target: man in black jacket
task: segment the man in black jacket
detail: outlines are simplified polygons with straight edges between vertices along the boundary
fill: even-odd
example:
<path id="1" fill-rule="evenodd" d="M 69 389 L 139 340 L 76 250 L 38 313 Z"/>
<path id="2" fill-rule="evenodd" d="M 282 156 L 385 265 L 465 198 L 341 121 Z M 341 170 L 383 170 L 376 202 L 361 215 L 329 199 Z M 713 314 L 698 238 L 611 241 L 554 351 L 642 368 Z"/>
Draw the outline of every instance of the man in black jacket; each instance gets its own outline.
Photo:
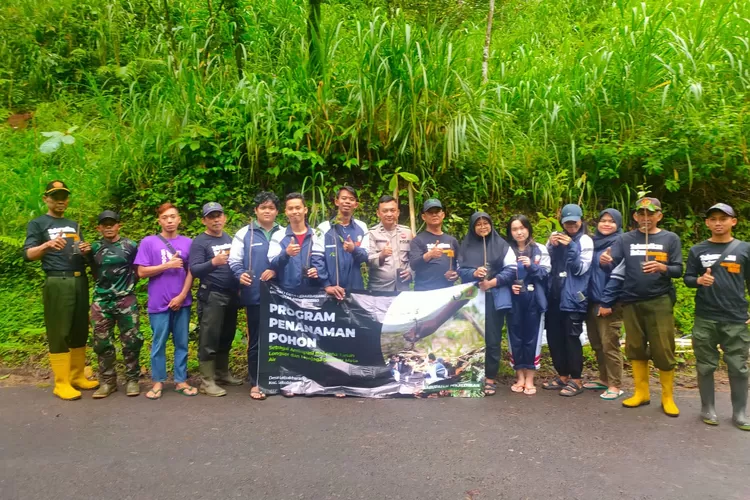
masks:
<path id="1" fill-rule="evenodd" d="M 702 404 L 701 417 L 706 424 L 718 425 L 714 402 L 714 372 L 718 366 L 719 356 L 717 345 L 721 346 L 729 374 L 734 425 L 743 430 L 750 431 L 750 421 L 746 414 L 748 391 L 748 350 L 750 346 L 750 334 L 748 330 L 748 304 L 744 293 L 750 286 L 750 245 L 732 237 L 732 229 L 737 223 L 736 212 L 728 205 L 720 203 L 710 207 L 706 214 L 706 224 L 712 234 L 709 239 L 692 247 L 689 253 L 684 281 L 687 286 L 698 289 L 695 298 L 695 319 L 692 334 L 692 340 L 696 361 L 697 375 Z"/>

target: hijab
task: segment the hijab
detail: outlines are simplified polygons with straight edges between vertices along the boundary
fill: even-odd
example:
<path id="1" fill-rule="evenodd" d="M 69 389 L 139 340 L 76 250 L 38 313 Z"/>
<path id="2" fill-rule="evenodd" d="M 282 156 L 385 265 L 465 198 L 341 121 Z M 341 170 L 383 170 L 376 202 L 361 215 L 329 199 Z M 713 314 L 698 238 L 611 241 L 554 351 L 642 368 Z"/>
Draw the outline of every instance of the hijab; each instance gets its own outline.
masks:
<path id="1" fill-rule="evenodd" d="M 471 216 L 469 231 L 462 241 L 459 252 L 459 267 L 475 268 L 482 267 L 485 263 L 484 247 L 486 242 L 486 263 L 489 265 L 500 261 L 500 268 L 508 249 L 508 244 L 497 232 L 490 216 L 484 212 L 476 212 Z M 481 218 L 485 218 L 489 221 L 491 228 L 490 234 L 483 238 L 477 235 L 475 231 L 476 222 Z"/>
<path id="2" fill-rule="evenodd" d="M 599 232 L 598 226 L 593 236 L 595 251 L 603 250 L 612 246 L 623 233 L 622 226 L 622 214 L 617 210 L 612 208 L 608 208 L 599 213 L 599 218 L 606 214 L 610 215 L 614 219 L 616 226 L 616 230 L 610 235 L 604 235 Z"/>

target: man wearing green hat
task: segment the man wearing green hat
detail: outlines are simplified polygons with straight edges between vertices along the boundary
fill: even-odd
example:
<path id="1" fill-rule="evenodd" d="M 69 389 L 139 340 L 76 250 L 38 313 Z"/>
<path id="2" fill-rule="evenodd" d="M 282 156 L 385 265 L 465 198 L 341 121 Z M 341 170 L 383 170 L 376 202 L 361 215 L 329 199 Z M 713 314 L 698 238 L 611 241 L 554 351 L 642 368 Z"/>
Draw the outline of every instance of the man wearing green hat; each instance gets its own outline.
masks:
<path id="1" fill-rule="evenodd" d="M 684 281 L 688 287 L 697 288 L 695 299 L 695 319 L 692 334 L 692 340 L 696 361 L 697 376 L 702 405 L 701 418 L 708 425 L 719 425 L 714 403 L 714 374 L 719 362 L 719 344 L 728 370 L 733 410 L 732 420 L 735 426 L 742 430 L 750 431 L 750 420 L 746 414 L 748 391 L 748 351 L 750 347 L 750 334 L 748 330 L 748 304 L 745 293 L 750 279 L 750 245 L 733 237 L 732 230 L 737 225 L 737 216 L 732 207 L 723 203 L 711 206 L 706 214 L 706 225 L 712 233 L 709 239 L 692 247 L 689 253 Z"/>
<path id="2" fill-rule="evenodd" d="M 100 387 L 92 397 L 96 399 L 105 398 L 117 390 L 117 374 L 115 370 L 116 352 L 114 345 L 114 328 L 118 325 L 127 379 L 126 392 L 127 396 L 138 396 L 140 392 L 138 380 L 140 373 L 139 357 L 143 341 L 139 328 L 139 307 L 135 292 L 137 277 L 134 261 L 137 253 L 137 244 L 130 239 L 120 236 L 120 218 L 118 214 L 107 209 L 98 216 L 98 229 L 102 238 L 92 243 L 93 268 L 95 277 L 94 295 L 91 307 L 91 318 L 94 340 L 94 351 L 98 354 Z"/>
<path id="3" fill-rule="evenodd" d="M 632 365 L 635 392 L 633 396 L 623 401 L 623 407 L 632 408 L 650 404 L 648 360 L 653 360 L 654 366 L 659 370 L 662 389 L 661 401 L 664 414 L 673 417 L 679 416 L 679 410 L 673 399 L 674 370 L 675 366 L 674 315 L 675 291 L 672 280 L 682 276 L 682 261 L 681 242 L 676 234 L 659 228 L 658 224 L 664 217 L 659 199 L 646 197 L 638 201 L 633 216 L 639 228 L 624 234 L 613 246 L 611 260 L 614 268 L 607 289 L 622 287 L 618 297 L 623 305 L 623 320 L 626 332 L 626 354 Z"/>
<path id="4" fill-rule="evenodd" d="M 85 361 L 85 348 L 88 335 L 88 313 L 89 305 L 88 282 L 85 270 L 85 257 L 91 250 L 91 246 L 84 241 L 78 223 L 64 217 L 69 201 L 70 191 L 63 181 L 55 180 L 47 184 L 43 198 L 48 210 L 46 214 L 34 219 L 28 224 L 23 257 L 28 261 L 41 260 L 46 277 L 43 292 L 44 314 L 50 361 L 55 383 L 53 393 L 64 400 L 80 399 L 81 394 L 77 389 L 94 389 L 99 386 L 98 382 L 87 380 L 84 375 Z"/>

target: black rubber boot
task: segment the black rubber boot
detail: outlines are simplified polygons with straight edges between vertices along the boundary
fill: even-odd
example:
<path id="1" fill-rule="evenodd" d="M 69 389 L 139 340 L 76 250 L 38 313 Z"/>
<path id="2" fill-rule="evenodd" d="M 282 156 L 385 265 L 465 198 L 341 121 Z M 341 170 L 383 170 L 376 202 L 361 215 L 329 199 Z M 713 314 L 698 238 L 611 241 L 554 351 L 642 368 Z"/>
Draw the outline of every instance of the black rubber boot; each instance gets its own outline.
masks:
<path id="1" fill-rule="evenodd" d="M 231 373 L 229 367 L 229 353 L 216 353 L 216 383 L 231 386 L 238 386 L 243 384 L 243 380 L 235 377 Z"/>
<path id="2" fill-rule="evenodd" d="M 746 411 L 748 396 L 748 379 L 745 377 L 729 377 L 731 393 L 731 398 L 733 410 L 732 420 L 735 426 L 741 430 L 750 431 L 750 418 L 747 417 Z"/>
<path id="3" fill-rule="evenodd" d="M 715 393 L 714 376 L 712 372 L 710 375 L 702 375 L 698 374 L 697 380 L 701 399 L 701 418 L 703 422 L 709 425 L 718 425 L 719 423 L 715 408 Z"/>
<path id="4" fill-rule="evenodd" d="M 226 395 L 226 391 L 215 383 L 215 361 L 200 361 L 199 365 L 201 376 L 201 382 L 199 388 L 199 392 L 208 396 L 219 397 Z"/>

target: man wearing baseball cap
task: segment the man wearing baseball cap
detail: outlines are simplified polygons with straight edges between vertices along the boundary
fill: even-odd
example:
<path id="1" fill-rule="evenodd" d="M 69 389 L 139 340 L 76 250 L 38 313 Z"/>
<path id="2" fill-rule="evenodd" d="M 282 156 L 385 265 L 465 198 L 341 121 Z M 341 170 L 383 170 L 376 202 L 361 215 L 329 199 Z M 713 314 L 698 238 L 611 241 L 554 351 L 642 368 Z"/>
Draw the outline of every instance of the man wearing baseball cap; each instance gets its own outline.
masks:
<path id="1" fill-rule="evenodd" d="M 701 419 L 708 425 L 719 425 L 714 402 L 714 374 L 719 362 L 719 351 L 716 345 L 720 345 L 729 375 L 733 412 L 732 419 L 735 426 L 742 430 L 750 431 L 750 421 L 746 414 L 748 391 L 748 351 L 750 347 L 750 334 L 748 330 L 748 303 L 746 299 L 746 287 L 750 280 L 750 245 L 733 237 L 732 230 L 737 223 L 737 216 L 732 207 L 722 202 L 709 208 L 706 214 L 706 225 L 712 234 L 709 239 L 692 247 L 689 252 L 684 280 L 688 287 L 697 288 L 695 299 L 695 319 L 692 334 L 692 340 L 696 361 L 698 385 L 701 398 Z"/>
<path id="2" fill-rule="evenodd" d="M 623 406 L 633 408 L 650 404 L 648 360 L 650 356 L 659 372 L 662 389 L 661 402 L 664 413 L 672 417 L 679 417 L 679 410 L 673 399 L 673 386 L 675 361 L 674 322 L 673 308 L 676 298 L 672 280 L 682 276 L 682 260 L 681 243 L 677 235 L 657 227 L 663 216 L 660 200 L 648 197 L 638 200 L 633 217 L 638 225 L 637 229 L 626 233 L 613 245 L 611 259 L 614 268 L 607 286 L 608 293 L 618 296 L 623 305 L 623 320 L 626 332 L 626 355 L 631 361 L 635 387 L 635 394 L 622 402 Z M 612 291 L 621 287 L 619 292 Z"/>
<path id="3" fill-rule="evenodd" d="M 43 198 L 48 209 L 47 213 L 29 222 L 24 247 L 24 258 L 28 261 L 42 260 L 42 268 L 46 275 L 43 293 L 44 313 L 50 363 L 54 376 L 55 383 L 53 393 L 64 400 L 80 399 L 81 393 L 76 389 L 96 389 L 99 384 L 84 377 L 86 343 L 88 335 L 88 315 L 89 305 L 88 282 L 85 270 L 85 257 L 91 250 L 91 245 L 84 241 L 78 223 L 64 217 L 69 201 L 70 191 L 64 182 L 56 180 L 47 184 Z"/>
<path id="4" fill-rule="evenodd" d="M 230 349 L 236 332 L 239 303 L 238 291 L 239 283 L 228 265 L 228 261 L 233 239 L 224 231 L 226 216 L 221 205 L 211 201 L 203 206 L 202 221 L 206 228 L 205 232 L 195 237 L 191 246 L 189 264 L 192 275 L 200 280 L 197 297 L 200 304 L 199 325 L 199 360 L 201 376 L 200 392 L 210 396 L 224 396 L 227 392 L 216 384 L 241 385 L 242 380 L 231 375 L 229 368 Z"/>
<path id="5" fill-rule="evenodd" d="M 458 277 L 457 261 L 459 245 L 454 237 L 443 232 L 442 224 L 445 217 L 445 213 L 442 203 L 437 198 L 430 198 L 424 202 L 421 216 L 426 225 L 426 229 L 413 238 L 410 245 L 410 267 L 415 272 L 414 285 L 414 290 L 431 290 L 453 286 Z"/>
<path id="6" fill-rule="evenodd" d="M 115 212 L 106 209 L 98 217 L 98 230 L 102 238 L 92 243 L 92 257 L 95 280 L 94 293 L 91 308 L 91 320 L 93 328 L 94 350 L 98 355 L 100 388 L 92 395 L 96 399 L 105 398 L 117 390 L 117 374 L 115 369 L 116 353 L 114 342 L 115 324 L 119 327 L 120 338 L 127 380 L 126 391 L 127 396 L 138 396 L 140 392 L 138 380 L 140 375 L 139 359 L 143 340 L 139 327 L 139 308 L 135 290 L 137 276 L 134 263 L 137 252 L 137 243 L 120 235 L 120 216 Z"/>

